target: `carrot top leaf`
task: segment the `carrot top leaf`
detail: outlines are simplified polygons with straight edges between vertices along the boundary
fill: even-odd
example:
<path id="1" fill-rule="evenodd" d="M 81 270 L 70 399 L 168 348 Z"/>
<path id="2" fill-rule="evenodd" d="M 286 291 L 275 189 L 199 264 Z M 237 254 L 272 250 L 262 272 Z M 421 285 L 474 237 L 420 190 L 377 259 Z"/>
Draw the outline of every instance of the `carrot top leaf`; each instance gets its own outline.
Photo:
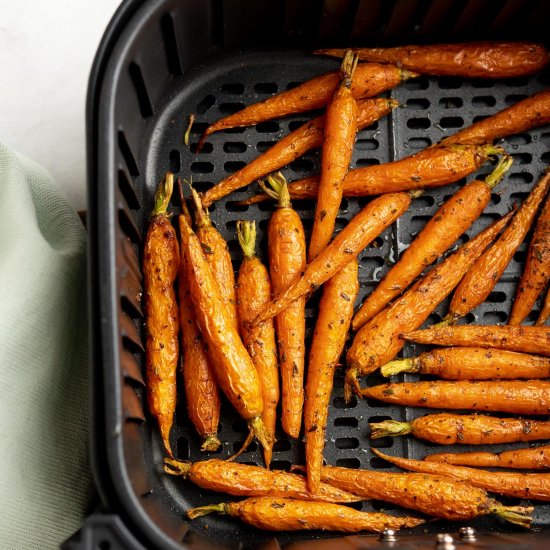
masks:
<path id="1" fill-rule="evenodd" d="M 490 188 L 494 187 L 499 183 L 506 173 L 510 168 L 513 162 L 513 158 L 507 154 L 502 157 L 492 173 L 486 177 L 485 182 Z"/>
<path id="2" fill-rule="evenodd" d="M 237 222 L 237 237 L 245 258 L 252 259 L 255 255 L 256 226 L 254 221 L 247 221 L 241 220 Z"/>
<path id="3" fill-rule="evenodd" d="M 175 460 L 177 459 L 164 458 L 164 472 L 171 475 L 175 475 L 182 476 L 186 478 L 192 466 L 191 462 L 185 461 Z"/>
<path id="4" fill-rule="evenodd" d="M 384 437 L 395 437 L 405 435 L 411 433 L 411 424 L 407 422 L 402 422 L 391 420 L 387 420 L 379 423 L 370 423 L 369 425 L 371 429 L 371 439 L 378 439 Z"/>
<path id="5" fill-rule="evenodd" d="M 188 510 L 187 515 L 192 520 L 202 516 L 207 515 L 213 513 L 227 514 L 227 503 L 218 503 L 220 504 L 215 504 L 199 507 L 192 509 Z"/>
<path id="6" fill-rule="evenodd" d="M 172 195 L 174 183 L 174 174 L 171 172 L 167 172 L 163 180 L 159 185 L 155 195 L 155 204 L 153 212 L 153 216 L 166 215 L 169 203 Z"/>
<path id="7" fill-rule="evenodd" d="M 267 180 L 269 187 L 260 179 L 259 184 L 263 191 L 271 197 L 278 201 L 278 208 L 287 208 L 291 206 L 290 197 L 287 184 L 286 179 L 281 172 L 277 172 L 268 176 Z"/>

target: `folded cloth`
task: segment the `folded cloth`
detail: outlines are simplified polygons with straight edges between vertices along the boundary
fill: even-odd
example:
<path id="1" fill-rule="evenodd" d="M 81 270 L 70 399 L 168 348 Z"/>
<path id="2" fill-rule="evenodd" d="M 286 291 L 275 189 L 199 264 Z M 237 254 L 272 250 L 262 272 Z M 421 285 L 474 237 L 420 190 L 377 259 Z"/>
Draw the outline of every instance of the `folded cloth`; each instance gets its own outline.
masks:
<path id="1" fill-rule="evenodd" d="M 35 163 L 11 151 L 0 143 L 0 493 L 0 549 L 54 549 L 77 529 L 89 507 L 93 492 L 88 456 L 87 329 L 86 298 L 86 235 L 79 218 L 49 174 Z"/>

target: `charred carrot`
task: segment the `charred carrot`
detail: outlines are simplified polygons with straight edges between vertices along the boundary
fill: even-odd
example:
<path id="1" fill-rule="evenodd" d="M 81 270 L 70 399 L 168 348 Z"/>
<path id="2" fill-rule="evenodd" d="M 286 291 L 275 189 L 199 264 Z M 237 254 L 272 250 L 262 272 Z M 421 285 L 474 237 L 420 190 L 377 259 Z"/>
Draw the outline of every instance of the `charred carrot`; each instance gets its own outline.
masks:
<path id="1" fill-rule="evenodd" d="M 332 98 L 340 80 L 340 73 L 336 71 L 313 78 L 294 88 L 280 93 L 261 102 L 253 104 L 236 113 L 223 118 L 210 125 L 205 131 L 199 143 L 199 149 L 209 135 L 217 131 L 240 126 L 249 126 L 261 122 L 294 114 L 322 108 L 328 104 Z M 394 88 L 406 80 L 417 76 L 416 74 L 403 70 L 391 65 L 363 64 L 357 67 L 352 88 L 353 97 L 359 98 L 374 97 L 387 90 Z"/>
<path id="2" fill-rule="evenodd" d="M 430 375 L 449 380 L 479 380 L 502 379 L 527 379 L 546 378 L 550 377 L 550 359 L 538 356 L 497 349 L 458 347 L 452 348 L 442 348 L 423 353 L 417 357 L 395 360 L 389 362 L 381 368 L 381 374 L 387 377 L 404 372 Z"/>
<path id="3" fill-rule="evenodd" d="M 468 269 L 476 260 L 495 237 L 507 221 L 506 216 L 482 232 L 436 266 L 392 304 L 380 312 L 364 325 L 356 335 L 346 357 L 348 368 L 346 372 L 344 393 L 346 400 L 350 400 L 352 390 L 360 395 L 358 376 L 363 376 L 375 370 L 393 358 L 402 348 L 405 342 L 400 333 L 419 327 L 428 317 L 434 309 L 453 289 Z"/>
<path id="4" fill-rule="evenodd" d="M 464 129 L 442 140 L 441 144 L 485 144 L 510 135 L 519 134 L 550 123 L 550 90 L 544 90 L 511 106 Z"/>
<path id="5" fill-rule="evenodd" d="M 390 403 L 394 403 L 402 405 L 444 409 L 468 409 L 482 411 L 494 411 L 526 415 L 547 415 L 550 411 L 550 382 L 539 380 L 517 381 L 504 380 L 506 381 L 451 381 L 409 382 L 377 385 L 362 390 L 362 396 Z"/>
<path id="6" fill-rule="evenodd" d="M 250 321 L 256 316 L 258 312 L 271 298 L 271 284 L 269 274 L 267 269 L 255 254 L 256 231 L 254 222 L 240 221 L 237 225 L 237 234 L 244 256 L 239 271 L 237 281 L 237 305 L 239 324 L 241 337 L 258 372 L 261 382 L 264 407 L 262 417 L 268 437 L 269 445 L 264 451 L 265 465 L 269 468 L 275 436 L 276 410 L 279 399 L 279 384 L 277 354 L 274 325 L 273 321 L 269 320 L 254 328 L 250 328 Z"/>
<path id="7" fill-rule="evenodd" d="M 220 388 L 241 417 L 248 421 L 249 426 L 264 448 L 269 447 L 269 441 L 262 421 L 263 403 L 261 385 L 257 371 L 240 338 L 227 303 L 223 298 L 221 292 L 203 252 L 203 247 L 184 216 L 179 216 L 179 223 L 182 253 L 187 267 L 190 293 L 194 306 L 198 326 L 203 337 L 209 362 L 213 369 Z"/>
<path id="8" fill-rule="evenodd" d="M 343 181 L 343 197 L 358 197 L 443 186 L 456 182 L 474 172 L 490 158 L 505 153 L 502 148 L 489 145 L 463 145 L 457 146 L 435 145 L 408 157 L 392 162 L 350 170 Z M 315 176 L 292 182 L 288 186 L 291 200 L 308 199 L 316 199 L 319 186 L 319 176 Z M 269 198 L 265 193 L 239 203 L 244 205 L 261 202 Z"/>
<path id="9" fill-rule="evenodd" d="M 363 62 L 390 63 L 421 74 L 439 76 L 458 76 L 466 78 L 510 78 L 534 74 L 546 66 L 550 59 L 549 53 L 542 44 L 530 42 L 473 42 L 469 43 L 422 45 L 415 45 L 387 48 L 358 48 L 353 50 Z M 313 53 L 339 57 L 343 57 L 346 50 L 340 49 L 323 49 Z"/>
<path id="10" fill-rule="evenodd" d="M 358 495 L 366 499 L 375 499 L 396 504 L 403 507 L 422 512 L 430 516 L 452 520 L 469 520 L 490 514 L 494 514 L 508 521 L 530 527 L 532 507 L 507 507 L 490 498 L 485 490 L 460 482 L 446 476 L 411 473 L 393 473 L 364 470 L 355 470 L 339 467 L 329 467 L 322 468 L 322 478 L 325 482 Z"/>
<path id="11" fill-rule="evenodd" d="M 310 150 L 322 146 L 325 123 L 325 116 L 319 116 L 284 137 L 264 153 L 243 168 L 232 174 L 205 192 L 202 197 L 202 202 L 205 207 L 236 190 L 241 188 L 287 165 Z M 357 130 L 368 126 L 377 120 L 390 113 L 398 104 L 396 100 L 383 98 L 361 100 L 357 102 Z"/>
<path id="12" fill-rule="evenodd" d="M 432 462 L 442 462 L 456 465 L 476 467 L 493 467 L 517 469 L 546 469 L 550 468 L 550 446 L 540 446 L 542 447 L 520 449 L 498 453 L 480 452 L 456 453 L 439 453 L 426 456 L 423 461 Z"/>
<path id="13" fill-rule="evenodd" d="M 357 496 L 324 483 L 321 484 L 318 492 L 314 494 L 308 490 L 306 479 L 302 476 L 283 471 L 269 470 L 260 467 L 215 459 L 191 463 L 172 459 L 165 459 L 164 470 L 167 474 L 181 476 L 201 488 L 212 491 L 224 493 L 235 496 L 261 496 L 284 497 L 325 502 L 347 503 L 362 500 Z"/>
<path id="14" fill-rule="evenodd" d="M 403 334 L 404 339 L 423 344 L 447 346 L 483 347 L 493 348 L 550 356 L 550 327 L 526 327 L 466 325 L 451 326 L 437 325 L 425 330 L 418 330 Z"/>
<path id="15" fill-rule="evenodd" d="M 387 528 L 395 529 L 415 527 L 424 523 L 422 519 L 410 517 L 395 517 L 387 514 L 362 512 L 341 505 L 270 497 L 255 497 L 239 502 L 230 502 L 204 506 L 190 510 L 186 513 L 191 520 L 212 513 L 218 513 L 237 517 L 242 521 L 257 528 L 273 531 L 326 530 L 346 532 L 354 532 L 365 531 L 380 532 Z"/>
<path id="16" fill-rule="evenodd" d="M 309 358 L 304 415 L 305 449 L 308 486 L 314 494 L 319 489 L 329 403 L 332 390 L 334 373 L 342 352 L 353 313 L 354 303 L 359 289 L 357 260 L 353 260 L 338 273 L 331 278 L 324 286 L 317 317 Z"/>
<path id="17" fill-rule="evenodd" d="M 348 171 L 352 155 L 357 129 L 357 104 L 351 92 L 352 81 L 358 58 L 350 52 L 344 58 L 341 68 L 341 79 L 334 95 L 326 110 L 321 166 L 321 174 L 315 214 L 309 247 L 309 262 L 313 259 L 324 249 L 331 239 L 343 192 L 343 180 Z"/>
<path id="18" fill-rule="evenodd" d="M 416 438 L 442 445 L 450 445 L 459 444 L 476 445 L 499 444 L 532 441 L 550 438 L 550 422 L 519 419 L 513 418 L 498 418 L 490 416 L 477 414 L 465 415 L 445 413 L 427 415 L 414 419 L 409 422 L 401 422 L 389 420 L 378 423 L 370 423 L 371 433 L 371 438 L 376 439 L 389 436 L 394 437 L 410 434 Z"/>
<path id="19" fill-rule="evenodd" d="M 536 323 L 537 326 L 544 325 L 546 321 L 550 315 L 550 288 L 549 288 L 545 297 L 542 308 Z"/>
<path id="20" fill-rule="evenodd" d="M 550 279 L 550 197 L 549 195 L 539 216 L 529 248 L 524 270 L 516 292 L 508 324 L 513 325 L 519 325 L 531 311 L 536 300 L 540 294 L 547 286 Z"/>
<path id="21" fill-rule="evenodd" d="M 445 202 L 417 236 L 398 261 L 377 286 L 373 292 L 369 294 L 353 320 L 352 327 L 356 331 L 410 285 L 413 280 L 429 265 L 438 259 L 470 226 L 479 217 L 491 198 L 491 191 L 501 179 L 512 164 L 512 157 L 505 156 L 500 162 L 491 175 L 485 181 L 475 180 L 458 190 L 449 200 Z"/>
<path id="22" fill-rule="evenodd" d="M 314 260 L 307 265 L 302 275 L 278 292 L 268 306 L 256 317 L 253 324 L 258 324 L 277 315 L 296 300 L 322 285 L 352 260 L 386 228 L 392 224 L 410 206 L 412 196 L 407 193 L 388 193 L 371 201 L 364 209 L 359 212 L 333 240 Z"/>
<path id="23" fill-rule="evenodd" d="M 300 432 L 304 394 L 303 385 L 305 354 L 305 298 L 298 298 L 287 303 L 287 307 L 280 309 L 275 320 L 280 365 L 282 406 L 282 425 L 285 432 L 292 437 L 297 438 Z M 306 249 L 305 236 L 302 223 L 298 215 L 292 208 L 287 192 L 286 181 L 282 175 L 268 177 L 273 193 L 278 199 L 278 207 L 272 215 L 268 225 L 268 246 L 270 273 L 274 295 L 278 293 L 303 272 L 306 264 Z M 271 318 L 264 318 L 261 323 L 254 323 L 255 326 L 260 326 Z M 267 304 L 262 304 L 260 311 L 264 310 Z"/>
<path id="24" fill-rule="evenodd" d="M 197 192 L 191 187 L 191 195 L 195 208 L 196 234 L 202 247 L 207 262 L 217 283 L 223 299 L 226 304 L 235 327 L 238 327 L 235 288 L 235 277 L 231 259 L 227 244 L 219 231 L 215 228 L 210 219 L 208 211 L 202 204 Z"/>
<path id="25" fill-rule="evenodd" d="M 502 234 L 491 247 L 487 249 L 468 271 L 456 289 L 452 299 L 446 319 L 452 322 L 465 315 L 484 301 L 491 292 L 512 258 L 515 252 L 524 239 L 532 223 L 539 206 L 550 187 L 550 171 L 547 171 L 520 208 Z"/>
<path id="26" fill-rule="evenodd" d="M 143 278 L 145 297 L 146 335 L 146 374 L 147 400 L 150 413 L 157 420 L 165 449 L 169 456 L 173 457 L 169 437 L 176 405 L 176 377 L 179 353 L 178 344 L 178 310 L 174 288 L 174 284 L 179 268 L 179 249 L 175 231 L 171 224 L 167 210 L 173 189 L 174 179 L 173 174 L 169 172 L 160 184 L 155 195 L 155 204 L 150 223 L 145 239 L 143 258 Z"/>
<path id="27" fill-rule="evenodd" d="M 372 451 L 378 456 L 404 469 L 419 472 L 431 473 L 453 477 L 458 480 L 466 481 L 470 484 L 498 494 L 521 498 L 546 501 L 550 500 L 550 474 L 533 473 L 529 474 L 514 472 L 499 472 L 497 476 L 494 472 L 442 463 L 435 463 L 389 456 L 373 448 Z"/>

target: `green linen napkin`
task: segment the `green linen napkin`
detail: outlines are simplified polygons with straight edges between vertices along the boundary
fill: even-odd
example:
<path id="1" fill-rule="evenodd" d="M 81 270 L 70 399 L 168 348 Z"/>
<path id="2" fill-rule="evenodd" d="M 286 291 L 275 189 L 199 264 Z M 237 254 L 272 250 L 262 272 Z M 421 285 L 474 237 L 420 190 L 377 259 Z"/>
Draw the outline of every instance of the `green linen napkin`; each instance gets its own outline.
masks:
<path id="1" fill-rule="evenodd" d="M 86 240 L 85 231 L 77 215 L 47 172 L 35 163 L 11 151 L 0 143 L 0 493 L 0 549 L 54 549 L 78 528 L 89 507 L 93 492 L 88 457 L 87 334 L 86 293 Z"/>

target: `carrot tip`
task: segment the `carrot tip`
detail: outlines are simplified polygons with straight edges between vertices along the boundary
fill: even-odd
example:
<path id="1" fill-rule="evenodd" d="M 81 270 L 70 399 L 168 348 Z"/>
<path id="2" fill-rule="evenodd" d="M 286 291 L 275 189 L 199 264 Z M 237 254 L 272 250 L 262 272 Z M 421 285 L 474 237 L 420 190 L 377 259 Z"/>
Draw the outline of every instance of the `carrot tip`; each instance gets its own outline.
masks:
<path id="1" fill-rule="evenodd" d="M 356 393 L 356 395 L 361 396 L 361 390 L 357 376 L 357 372 L 358 372 L 356 368 L 349 368 L 346 373 L 345 377 L 344 388 L 344 397 L 346 404 L 350 401 L 353 393 Z"/>
<path id="2" fill-rule="evenodd" d="M 391 420 L 387 420 L 379 423 L 368 423 L 371 430 L 371 439 L 378 439 L 384 437 L 397 437 L 411 433 L 412 427 L 410 423 Z"/>
<path id="3" fill-rule="evenodd" d="M 171 475 L 175 475 L 184 477 L 187 477 L 191 467 L 191 463 L 186 461 L 181 461 L 174 459 L 168 458 L 164 458 L 164 472 Z"/>
<path id="4" fill-rule="evenodd" d="M 205 438 L 203 443 L 200 448 L 202 452 L 212 452 L 216 451 L 221 447 L 221 443 L 216 434 L 210 434 Z"/>
<path id="5" fill-rule="evenodd" d="M 228 503 L 218 503 L 220 504 L 215 504 L 194 508 L 187 511 L 187 516 L 192 520 L 202 516 L 207 515 L 213 513 L 228 514 Z"/>

